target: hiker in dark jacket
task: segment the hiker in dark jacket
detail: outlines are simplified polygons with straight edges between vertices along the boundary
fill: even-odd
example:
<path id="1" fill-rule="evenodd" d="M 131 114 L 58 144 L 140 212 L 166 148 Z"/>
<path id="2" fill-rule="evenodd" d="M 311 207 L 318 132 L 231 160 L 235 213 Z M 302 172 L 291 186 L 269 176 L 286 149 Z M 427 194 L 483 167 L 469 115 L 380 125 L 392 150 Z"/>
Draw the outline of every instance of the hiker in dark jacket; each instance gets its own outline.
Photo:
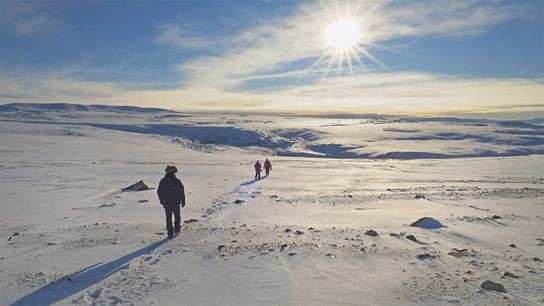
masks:
<path id="1" fill-rule="evenodd" d="M 175 174 L 179 170 L 174 166 L 168 165 L 165 170 L 166 172 L 165 177 L 160 182 L 157 192 L 161 204 L 164 208 L 166 216 L 166 225 L 169 238 L 173 238 L 175 234 L 179 234 L 181 226 L 180 206 L 185 207 L 185 198 L 184 187 L 180 180 L 176 178 Z M 172 225 L 172 213 L 174 216 L 174 225 Z"/>
<path id="2" fill-rule="evenodd" d="M 272 166 L 270 161 L 267 158 L 264 164 L 265 172 L 266 172 L 266 176 L 268 176 L 270 171 L 271 169 L 272 171 Z"/>

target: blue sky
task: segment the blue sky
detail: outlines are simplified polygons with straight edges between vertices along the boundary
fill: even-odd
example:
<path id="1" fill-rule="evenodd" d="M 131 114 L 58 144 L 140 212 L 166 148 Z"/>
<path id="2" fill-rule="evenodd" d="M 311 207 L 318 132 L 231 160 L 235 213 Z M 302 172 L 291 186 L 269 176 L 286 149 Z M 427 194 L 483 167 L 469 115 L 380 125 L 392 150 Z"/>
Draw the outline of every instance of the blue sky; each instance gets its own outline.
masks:
<path id="1" fill-rule="evenodd" d="M 22 102 L 110 104 L 161 107 L 189 111 L 273 112 L 298 113 L 368 113 L 446 115 L 511 118 L 544 117 L 544 1 L 481 1 L 477 0 L 455 1 L 294 1 L 280 0 L 258 1 L 107 1 L 66 1 L 1 0 L 0 5 L 0 103 Z M 358 34 L 355 43 L 343 49 L 328 43 L 327 31 L 338 20 L 350 20 L 356 22 Z"/>

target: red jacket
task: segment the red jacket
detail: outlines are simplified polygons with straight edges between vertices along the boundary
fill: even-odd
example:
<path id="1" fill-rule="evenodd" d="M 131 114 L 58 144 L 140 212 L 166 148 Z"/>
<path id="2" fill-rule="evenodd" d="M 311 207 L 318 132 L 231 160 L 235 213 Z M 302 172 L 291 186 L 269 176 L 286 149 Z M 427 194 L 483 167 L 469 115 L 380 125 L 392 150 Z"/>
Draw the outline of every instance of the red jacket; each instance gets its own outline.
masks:
<path id="1" fill-rule="evenodd" d="M 254 166 L 255 167 L 255 171 L 257 172 L 261 172 L 262 171 L 262 167 L 260 163 L 260 162 L 257 161 Z"/>

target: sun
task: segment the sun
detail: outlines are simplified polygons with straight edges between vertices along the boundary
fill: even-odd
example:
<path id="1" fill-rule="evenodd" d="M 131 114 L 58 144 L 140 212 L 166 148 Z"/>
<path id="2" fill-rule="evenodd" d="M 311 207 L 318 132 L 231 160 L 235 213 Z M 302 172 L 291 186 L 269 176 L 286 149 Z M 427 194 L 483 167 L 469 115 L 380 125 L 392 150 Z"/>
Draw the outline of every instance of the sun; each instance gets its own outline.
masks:
<path id="1" fill-rule="evenodd" d="M 359 30 L 359 26 L 357 21 L 349 19 L 342 19 L 333 23 L 325 32 L 327 39 L 327 44 L 335 48 L 342 49 L 346 49 L 353 48 L 357 43 L 360 37 Z"/>
<path id="2" fill-rule="evenodd" d="M 383 47 L 375 43 L 376 29 L 373 14 L 382 4 L 367 5 L 372 1 L 363 1 L 343 0 L 327 1 L 319 0 L 315 6 L 306 7 L 307 13 L 315 18 L 310 22 L 310 30 L 317 35 L 313 41 L 312 47 L 320 50 L 321 54 L 307 70 L 323 72 L 323 78 L 327 77 L 331 71 L 335 70 L 338 77 L 363 73 L 369 73 L 369 67 L 373 68 L 375 64 L 381 67 L 385 67 L 378 59 L 371 54 L 370 50 Z M 367 67 L 368 62 L 371 66 Z"/>

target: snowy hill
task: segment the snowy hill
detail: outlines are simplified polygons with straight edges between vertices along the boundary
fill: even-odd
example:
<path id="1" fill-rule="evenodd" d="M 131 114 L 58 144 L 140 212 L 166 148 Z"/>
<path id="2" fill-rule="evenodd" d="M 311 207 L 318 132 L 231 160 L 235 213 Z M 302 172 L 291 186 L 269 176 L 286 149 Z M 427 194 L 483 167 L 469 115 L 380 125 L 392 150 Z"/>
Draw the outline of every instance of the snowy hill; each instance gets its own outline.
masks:
<path id="1" fill-rule="evenodd" d="M 184 114 L 164 109 L 93 105 L 89 106 L 66 104 L 9 104 L 0 106 L 0 119 L 12 121 L 59 124 L 75 126 L 91 126 L 104 129 L 165 136 L 178 143 L 195 147 L 214 146 L 220 151 L 225 145 L 246 148 L 259 147 L 271 155 L 340 158 L 394 158 L 399 159 L 504 156 L 513 156 L 544 153 L 544 126 L 520 122 L 495 122 L 467 120 L 456 118 L 393 118 L 389 117 L 368 119 L 317 117 L 264 117 L 259 115 L 209 114 Z"/>
<path id="2" fill-rule="evenodd" d="M 7 105 L 0 108 L 0 305 L 402 305 L 543 305 L 544 237 L 544 165 L 542 126 L 515 122 L 436 121 L 393 118 L 331 118 L 182 113 L 167 110 L 54 104 L 50 105 Z M 186 187 L 187 205 L 182 210 L 183 225 L 179 237 L 166 239 L 164 212 L 157 198 L 157 187 L 167 164 L 179 167 L 178 176 Z M 269 158 L 274 166 L 270 176 L 254 181 L 253 163 Z M 143 191 L 122 191 L 142 179 L 150 189 Z"/>

